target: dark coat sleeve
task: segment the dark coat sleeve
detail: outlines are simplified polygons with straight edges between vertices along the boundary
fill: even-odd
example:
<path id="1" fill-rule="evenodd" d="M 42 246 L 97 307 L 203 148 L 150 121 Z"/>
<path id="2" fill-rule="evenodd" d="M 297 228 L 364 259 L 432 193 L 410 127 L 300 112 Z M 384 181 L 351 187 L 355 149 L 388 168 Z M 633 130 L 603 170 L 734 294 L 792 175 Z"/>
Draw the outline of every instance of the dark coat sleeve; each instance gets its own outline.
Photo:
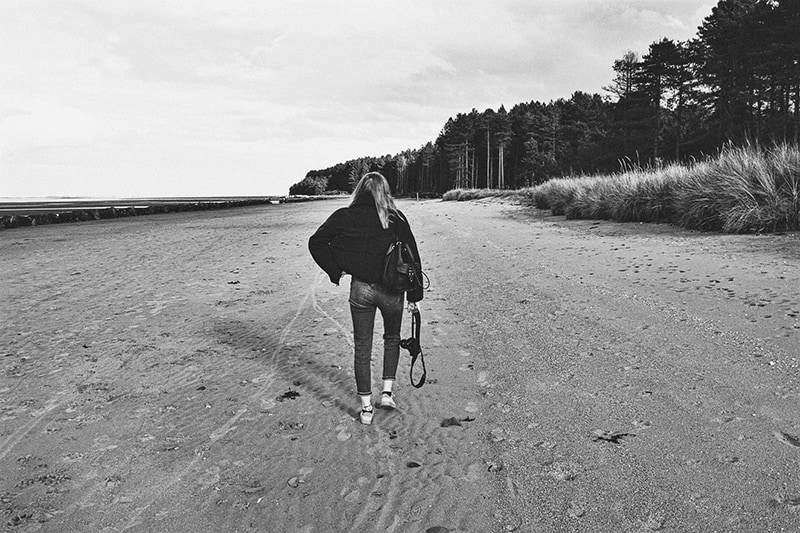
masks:
<path id="1" fill-rule="evenodd" d="M 330 243 L 337 234 L 337 212 L 334 212 L 317 230 L 309 239 L 308 247 L 311 254 L 316 263 L 327 273 L 332 283 L 338 285 L 343 272 L 335 260 Z"/>

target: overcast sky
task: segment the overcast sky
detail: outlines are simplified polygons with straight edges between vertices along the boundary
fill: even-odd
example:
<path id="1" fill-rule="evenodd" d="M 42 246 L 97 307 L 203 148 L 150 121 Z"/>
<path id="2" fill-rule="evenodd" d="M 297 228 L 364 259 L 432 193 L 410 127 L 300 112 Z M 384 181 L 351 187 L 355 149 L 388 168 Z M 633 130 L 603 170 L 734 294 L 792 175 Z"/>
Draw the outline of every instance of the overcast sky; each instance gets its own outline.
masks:
<path id="1" fill-rule="evenodd" d="M 462 112 L 569 97 L 576 90 L 600 94 L 613 77 L 612 64 L 628 49 L 644 54 L 650 43 L 663 37 L 683 40 L 693 36 L 716 2 L 684 0 L 283 0 L 171 0 L 4 0 L 0 9 L 0 197 L 82 196 L 116 197 L 286 194 L 290 185 L 301 180 L 306 172 L 362 156 L 392 154 L 433 141 L 448 118 Z"/>

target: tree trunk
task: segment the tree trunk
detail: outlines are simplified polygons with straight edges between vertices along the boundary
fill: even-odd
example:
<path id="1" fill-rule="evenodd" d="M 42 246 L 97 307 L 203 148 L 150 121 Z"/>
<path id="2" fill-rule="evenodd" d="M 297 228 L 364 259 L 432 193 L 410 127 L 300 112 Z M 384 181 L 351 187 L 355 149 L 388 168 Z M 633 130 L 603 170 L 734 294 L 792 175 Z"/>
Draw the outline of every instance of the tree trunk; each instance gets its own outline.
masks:
<path id="1" fill-rule="evenodd" d="M 800 80 L 800 76 L 795 76 L 795 84 L 794 91 L 795 89 L 794 102 L 794 130 L 793 134 L 794 142 L 796 143 L 800 142 Z M 796 71 L 798 70 L 796 65 Z"/>
<path id="2" fill-rule="evenodd" d="M 490 133 L 487 127 L 487 160 L 486 162 L 487 176 L 486 180 L 487 184 L 487 189 L 491 190 L 492 186 L 491 177 L 491 171 L 490 160 L 491 156 L 490 145 Z"/>
<path id="3" fill-rule="evenodd" d="M 472 187 L 472 180 L 471 155 L 471 151 L 469 145 L 469 140 L 465 144 L 465 181 L 465 185 L 468 189 Z"/>
<path id="4" fill-rule="evenodd" d="M 657 104 L 655 111 L 655 126 L 653 142 L 653 158 L 655 164 L 659 157 L 659 141 L 660 119 L 660 104 Z"/>
<path id="5" fill-rule="evenodd" d="M 503 157 L 504 147 L 502 142 L 498 146 L 498 189 L 504 189 L 504 176 L 503 161 Z"/>
<path id="6" fill-rule="evenodd" d="M 476 150 L 474 148 L 471 153 L 470 160 L 470 188 L 476 188 L 476 175 L 475 154 Z M 468 152 L 469 155 L 469 149 Z"/>

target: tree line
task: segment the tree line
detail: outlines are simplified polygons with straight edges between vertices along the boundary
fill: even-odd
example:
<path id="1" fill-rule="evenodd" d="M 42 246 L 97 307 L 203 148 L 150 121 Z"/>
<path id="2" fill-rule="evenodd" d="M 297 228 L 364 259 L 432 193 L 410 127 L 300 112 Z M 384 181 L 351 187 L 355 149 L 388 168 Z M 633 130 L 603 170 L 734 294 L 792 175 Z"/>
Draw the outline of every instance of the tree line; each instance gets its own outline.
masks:
<path id="1" fill-rule="evenodd" d="M 325 169 L 309 171 L 304 179 L 290 188 L 290 194 L 321 194 L 332 191 L 350 192 L 364 173 L 378 170 L 386 176 L 398 196 L 416 193 L 437 195 L 455 188 L 516 188 L 535 185 L 555 177 L 608 173 L 641 166 L 656 166 L 670 162 L 683 162 L 715 153 L 724 145 L 780 142 L 797 144 L 800 137 L 800 0 L 721 0 L 704 20 L 695 37 L 684 42 L 665 38 L 652 43 L 644 56 L 629 50 L 613 63 L 613 76 L 603 95 L 575 92 L 568 98 L 545 103 L 534 101 L 515 104 L 511 109 L 462 112 L 446 121 L 435 141 L 397 154 L 353 159 Z"/>

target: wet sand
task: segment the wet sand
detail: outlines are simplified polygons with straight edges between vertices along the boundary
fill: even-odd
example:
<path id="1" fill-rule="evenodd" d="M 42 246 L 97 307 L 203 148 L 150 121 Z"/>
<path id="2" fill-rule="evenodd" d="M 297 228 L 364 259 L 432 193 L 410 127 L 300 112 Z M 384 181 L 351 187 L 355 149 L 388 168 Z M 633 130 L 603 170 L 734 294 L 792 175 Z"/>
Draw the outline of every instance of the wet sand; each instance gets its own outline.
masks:
<path id="1" fill-rule="evenodd" d="M 409 385 L 407 356 L 400 363 L 396 411 L 377 411 L 373 427 L 357 423 L 347 282 L 336 288 L 315 266 L 306 249 L 307 236 L 344 200 L 182 213 L 0 231 L 1 297 L 6 306 L 0 338 L 0 503 L 6 527 L 14 531 L 656 531 L 791 531 L 800 529 L 798 374 L 800 323 L 800 240 L 797 235 L 729 236 L 684 232 L 667 226 L 575 221 L 500 202 L 400 202 L 412 223 L 432 285 L 421 305 L 429 383 L 417 391 Z M 380 325 L 374 351 L 380 353 Z"/>

